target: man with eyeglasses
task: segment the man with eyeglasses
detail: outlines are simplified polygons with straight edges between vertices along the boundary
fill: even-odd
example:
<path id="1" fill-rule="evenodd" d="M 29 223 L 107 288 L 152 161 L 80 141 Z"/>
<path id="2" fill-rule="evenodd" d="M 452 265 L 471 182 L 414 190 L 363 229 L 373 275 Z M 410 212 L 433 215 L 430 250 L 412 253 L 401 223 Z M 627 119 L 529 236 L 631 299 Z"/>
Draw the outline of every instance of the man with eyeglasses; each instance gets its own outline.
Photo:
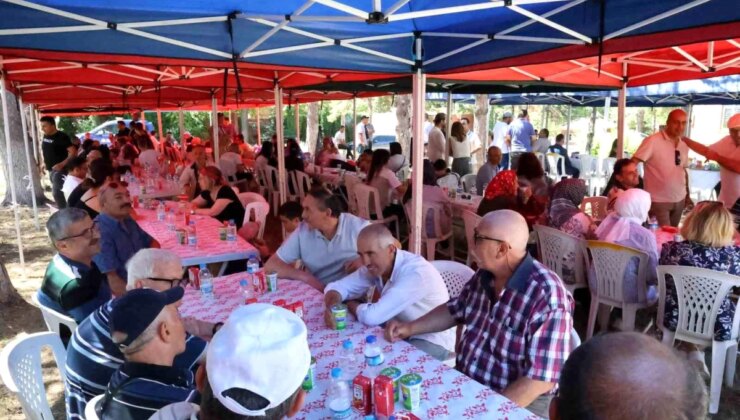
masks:
<path id="1" fill-rule="evenodd" d="M 437 307 L 423 317 L 411 322 L 388 321 L 385 331 L 386 339 L 393 341 L 415 335 L 445 330 L 463 323 L 465 329 L 457 348 L 457 370 L 540 416 L 546 417 L 548 405 L 559 378 L 561 369 L 569 355 L 572 345 L 571 341 L 573 300 L 556 274 L 530 256 L 526 250 L 529 232 L 526 220 L 516 212 L 509 210 L 497 210 L 485 215 L 475 230 L 475 247 L 472 251 L 479 269 L 463 289 L 459 296 Z"/>
<path id="2" fill-rule="evenodd" d="M 94 397 L 104 393 L 112 375 L 123 363 L 124 357 L 119 348 L 113 343 L 108 323 L 117 299 L 113 299 L 103 304 L 78 326 L 67 349 L 66 369 L 67 375 L 65 383 L 67 418 L 83 415 L 86 403 Z M 166 291 L 176 287 L 185 287 L 185 282 L 181 281 L 183 270 L 180 258 L 172 252 L 159 249 L 143 249 L 135 254 L 128 262 L 127 290 L 148 289 Z M 187 318 L 182 320 L 187 334 L 185 340 L 185 351 L 175 358 L 172 367 L 184 368 L 195 372 L 202 358 L 205 357 L 206 339 L 210 338 L 221 325 L 208 323 Z"/>
<path id="3" fill-rule="evenodd" d="M 664 129 L 644 139 L 632 158 L 633 162 L 644 162 L 644 189 L 651 194 L 652 203 L 650 214 L 656 217 L 660 225 L 678 226 L 684 209 L 688 205 L 692 205 L 688 191 L 688 176 L 686 170 L 688 166 L 688 146 L 682 139 L 687 124 L 687 113 L 680 109 L 676 109 L 670 112 Z"/>
<path id="4" fill-rule="evenodd" d="M 100 252 L 100 235 L 96 225 L 84 210 L 73 208 L 62 209 L 51 215 L 46 225 L 50 239 L 57 252 L 48 265 L 37 297 L 40 304 L 53 310 L 71 317 L 78 323 L 82 322 L 87 316 L 111 297 L 111 292 L 105 275 L 101 273 L 93 261 L 93 256 Z"/>

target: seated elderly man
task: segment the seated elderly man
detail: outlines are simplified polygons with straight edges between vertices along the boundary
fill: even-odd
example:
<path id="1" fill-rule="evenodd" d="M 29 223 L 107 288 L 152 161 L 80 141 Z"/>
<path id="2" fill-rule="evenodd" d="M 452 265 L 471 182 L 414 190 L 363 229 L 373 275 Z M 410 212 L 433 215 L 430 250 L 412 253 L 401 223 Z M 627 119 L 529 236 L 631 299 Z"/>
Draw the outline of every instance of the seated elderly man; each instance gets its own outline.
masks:
<path id="1" fill-rule="evenodd" d="M 125 266 L 130 257 L 140 250 L 146 248 L 159 248 L 160 244 L 147 233 L 131 218 L 130 213 L 132 209 L 130 196 L 126 187 L 121 184 L 113 182 L 101 188 L 99 192 L 99 200 L 101 211 L 96 220 L 100 231 L 101 243 L 100 253 L 93 258 L 102 273 L 106 274 L 111 289 L 116 296 L 122 295 L 125 291 L 127 274 Z"/>
<path id="2" fill-rule="evenodd" d="M 265 265 L 265 270 L 278 272 L 278 277 L 302 281 L 320 291 L 328 284 L 357 269 L 361 264 L 357 254 L 357 239 L 359 232 L 370 222 L 347 213 L 342 213 L 340 199 L 327 190 L 320 187 L 309 192 L 303 202 L 303 220 L 295 232 L 287 238 Z M 298 270 L 291 264 L 300 259 L 307 270 Z"/>
<path id="3" fill-rule="evenodd" d="M 364 267 L 336 282 L 329 284 L 325 290 L 325 319 L 328 326 L 334 329 L 335 321 L 330 308 L 334 305 L 345 301 L 349 311 L 364 325 L 375 326 L 382 324 L 391 319 L 407 322 L 417 319 L 449 300 L 449 294 L 443 279 L 437 270 L 423 257 L 399 249 L 393 236 L 386 226 L 381 224 L 371 224 L 360 232 L 357 242 L 357 248 Z M 409 342 L 439 360 L 446 360 L 454 351 L 455 339 L 454 328 L 445 331 L 416 335 L 408 338 Z"/>
<path id="4" fill-rule="evenodd" d="M 282 308 L 264 304 L 254 304 L 234 310 L 223 327 L 210 343 L 205 369 L 201 368 L 198 373 L 197 383 L 201 398 L 200 407 L 187 402 L 171 404 L 162 409 L 149 420 L 189 420 L 193 418 L 208 420 L 249 419 L 253 418 L 268 419 L 293 418 L 301 408 L 306 395 L 301 386 L 310 362 L 310 351 L 308 346 L 306 326 L 298 316 Z"/>
<path id="5" fill-rule="evenodd" d="M 67 349 L 65 390 L 67 418 L 83 417 L 86 403 L 94 397 L 103 393 L 113 374 L 123 363 L 124 357 L 121 351 L 112 341 L 108 323 L 115 300 L 111 300 L 99 308 L 80 324 L 74 333 Z M 172 252 L 159 249 L 145 249 L 140 251 L 129 260 L 127 290 L 134 290 L 143 288 L 164 291 L 179 286 L 182 275 L 182 264 L 180 258 Z M 220 324 L 212 324 L 185 319 L 185 326 L 189 333 L 186 337 L 185 351 L 174 359 L 173 366 L 194 371 L 201 358 L 205 356 L 206 341 L 200 337 L 209 338 Z"/>
<path id="6" fill-rule="evenodd" d="M 479 269 L 457 298 L 439 306 L 423 317 L 411 322 L 390 321 L 385 329 L 386 338 L 391 341 L 421 334 L 446 330 L 458 324 L 465 325 L 457 356 L 457 369 L 463 373 L 540 416 L 546 416 L 548 405 L 571 347 L 571 341 L 573 300 L 556 274 L 527 254 L 526 247 L 529 234 L 526 221 L 520 214 L 510 210 L 498 210 L 486 214 L 476 227 L 473 253 Z"/>
<path id="7" fill-rule="evenodd" d="M 93 256 L 100 252 L 100 236 L 96 225 L 84 210 L 73 208 L 66 208 L 53 213 L 47 223 L 48 234 L 57 252 L 47 267 L 40 289 L 37 295 L 40 304 L 51 309 L 74 318 L 77 324 L 112 297 L 107 282 L 106 276 L 101 273 L 93 261 Z"/>
<path id="8" fill-rule="evenodd" d="M 562 370 L 559 382 L 559 396 L 554 398 L 550 406 L 550 418 L 554 420 L 605 419 L 697 420 L 706 418 L 708 400 L 706 387 L 698 371 L 690 366 L 685 359 L 677 357 L 674 352 L 651 337 L 639 333 L 625 332 L 596 336 L 577 348 L 569 357 Z M 659 386 L 655 384 L 671 384 L 668 386 Z"/>
<path id="9" fill-rule="evenodd" d="M 194 374 L 188 368 L 173 366 L 175 357 L 186 350 L 186 334 L 184 325 L 177 308 L 184 294 L 184 288 L 176 287 L 161 292 L 151 289 L 135 289 L 115 301 L 109 320 L 112 341 L 123 353 L 125 361 L 112 376 L 102 399 L 96 406 L 96 411 L 102 420 L 124 419 L 143 420 L 147 419 L 161 408 L 171 403 L 194 400 L 198 397 L 194 382 Z"/>

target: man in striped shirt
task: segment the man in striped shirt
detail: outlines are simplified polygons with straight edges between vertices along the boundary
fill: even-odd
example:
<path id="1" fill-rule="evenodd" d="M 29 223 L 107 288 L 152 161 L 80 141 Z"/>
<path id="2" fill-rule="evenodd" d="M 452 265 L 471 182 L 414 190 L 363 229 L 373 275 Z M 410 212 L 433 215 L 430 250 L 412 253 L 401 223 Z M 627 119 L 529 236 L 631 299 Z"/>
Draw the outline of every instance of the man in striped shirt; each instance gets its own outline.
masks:
<path id="1" fill-rule="evenodd" d="M 66 370 L 66 406 L 68 419 L 84 418 L 84 412 L 87 402 L 97 395 L 103 394 L 113 374 L 124 362 L 124 356 L 116 345 L 112 342 L 109 327 L 109 320 L 115 300 L 111 300 L 95 311 L 78 326 L 67 349 Z M 176 255 L 168 251 L 159 249 L 143 249 L 133 256 L 127 264 L 129 290 L 145 288 L 163 291 L 178 286 L 182 271 L 181 261 Z M 185 323 L 187 331 L 198 336 L 187 334 L 185 341 L 185 351 L 174 358 L 173 366 L 195 371 L 200 360 L 205 356 L 206 342 L 200 336 L 209 336 L 213 329 L 213 324 L 199 323 L 186 319 Z"/>

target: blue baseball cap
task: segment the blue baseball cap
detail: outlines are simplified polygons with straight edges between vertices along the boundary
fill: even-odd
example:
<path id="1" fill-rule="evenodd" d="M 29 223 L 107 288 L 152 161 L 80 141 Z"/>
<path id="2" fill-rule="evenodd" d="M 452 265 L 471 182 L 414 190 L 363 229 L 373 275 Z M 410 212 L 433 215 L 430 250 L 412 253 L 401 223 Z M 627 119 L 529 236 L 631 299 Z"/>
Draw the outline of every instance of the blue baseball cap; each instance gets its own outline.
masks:
<path id="1" fill-rule="evenodd" d="M 124 349 L 143 333 L 167 305 L 175 303 L 182 299 L 185 290 L 179 286 L 162 292 L 151 289 L 140 288 L 129 291 L 124 295 L 114 301 L 109 321 L 111 336 L 116 332 L 126 334 L 126 339 L 116 344 L 120 349 Z"/>

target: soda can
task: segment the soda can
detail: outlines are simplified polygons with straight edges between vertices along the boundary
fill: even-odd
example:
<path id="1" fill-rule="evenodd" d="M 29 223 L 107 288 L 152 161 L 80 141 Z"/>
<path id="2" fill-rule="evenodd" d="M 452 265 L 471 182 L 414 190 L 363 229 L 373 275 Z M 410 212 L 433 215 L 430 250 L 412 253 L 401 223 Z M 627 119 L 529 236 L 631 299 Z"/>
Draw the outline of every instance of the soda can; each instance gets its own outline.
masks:
<path id="1" fill-rule="evenodd" d="M 278 289 L 278 277 L 277 272 L 273 271 L 269 272 L 268 272 L 266 276 L 267 280 L 268 290 L 271 292 L 276 292 Z"/>
<path id="2" fill-rule="evenodd" d="M 394 399 L 394 387 L 392 379 L 384 375 L 380 375 L 375 378 L 373 386 L 373 394 L 376 416 L 383 416 L 386 418 L 393 414 L 395 402 Z"/>
<path id="3" fill-rule="evenodd" d="M 385 368 L 380 371 L 380 375 L 388 377 L 392 380 L 394 395 L 394 401 L 399 401 L 400 397 L 400 393 L 399 380 L 401 376 L 401 370 L 395 367 L 391 366 Z"/>
<path id="4" fill-rule="evenodd" d="M 187 231 L 183 229 L 177 229 L 176 231 L 177 239 L 177 243 L 181 245 L 186 245 L 188 241 L 187 236 Z"/>
<path id="5" fill-rule="evenodd" d="M 342 304 L 337 304 L 332 306 L 331 310 L 334 317 L 336 326 L 336 330 L 344 330 L 346 327 L 347 313 L 347 309 L 346 305 Z"/>
<path id="6" fill-rule="evenodd" d="M 296 314 L 299 318 L 303 318 L 304 309 L 303 304 L 303 302 L 299 301 L 288 305 L 290 310 Z"/>
<path id="7" fill-rule="evenodd" d="M 135 208 L 139 208 L 139 197 L 138 195 L 134 195 L 132 198 L 132 207 Z"/>
<path id="8" fill-rule="evenodd" d="M 198 267 L 191 267 L 188 269 L 189 283 L 192 284 L 195 289 L 200 290 L 199 269 Z"/>
<path id="9" fill-rule="evenodd" d="M 415 373 L 409 373 L 402 376 L 399 381 L 401 386 L 401 391 L 403 398 L 403 404 L 405 408 L 412 411 L 419 409 L 421 402 L 421 388 L 422 380 L 421 376 Z"/>
<path id="10" fill-rule="evenodd" d="M 219 229 L 219 239 L 222 241 L 226 241 L 227 239 L 227 227 L 225 223 L 224 225 L 220 226 Z"/>
<path id="11" fill-rule="evenodd" d="M 359 373 L 354 379 L 352 385 L 352 404 L 355 411 L 364 416 L 372 414 L 372 384 L 371 379 Z"/>
<path id="12" fill-rule="evenodd" d="M 306 391 L 312 390 L 314 386 L 314 378 L 316 366 L 316 361 L 315 357 L 312 357 L 310 366 L 302 384 L 302 389 Z"/>

